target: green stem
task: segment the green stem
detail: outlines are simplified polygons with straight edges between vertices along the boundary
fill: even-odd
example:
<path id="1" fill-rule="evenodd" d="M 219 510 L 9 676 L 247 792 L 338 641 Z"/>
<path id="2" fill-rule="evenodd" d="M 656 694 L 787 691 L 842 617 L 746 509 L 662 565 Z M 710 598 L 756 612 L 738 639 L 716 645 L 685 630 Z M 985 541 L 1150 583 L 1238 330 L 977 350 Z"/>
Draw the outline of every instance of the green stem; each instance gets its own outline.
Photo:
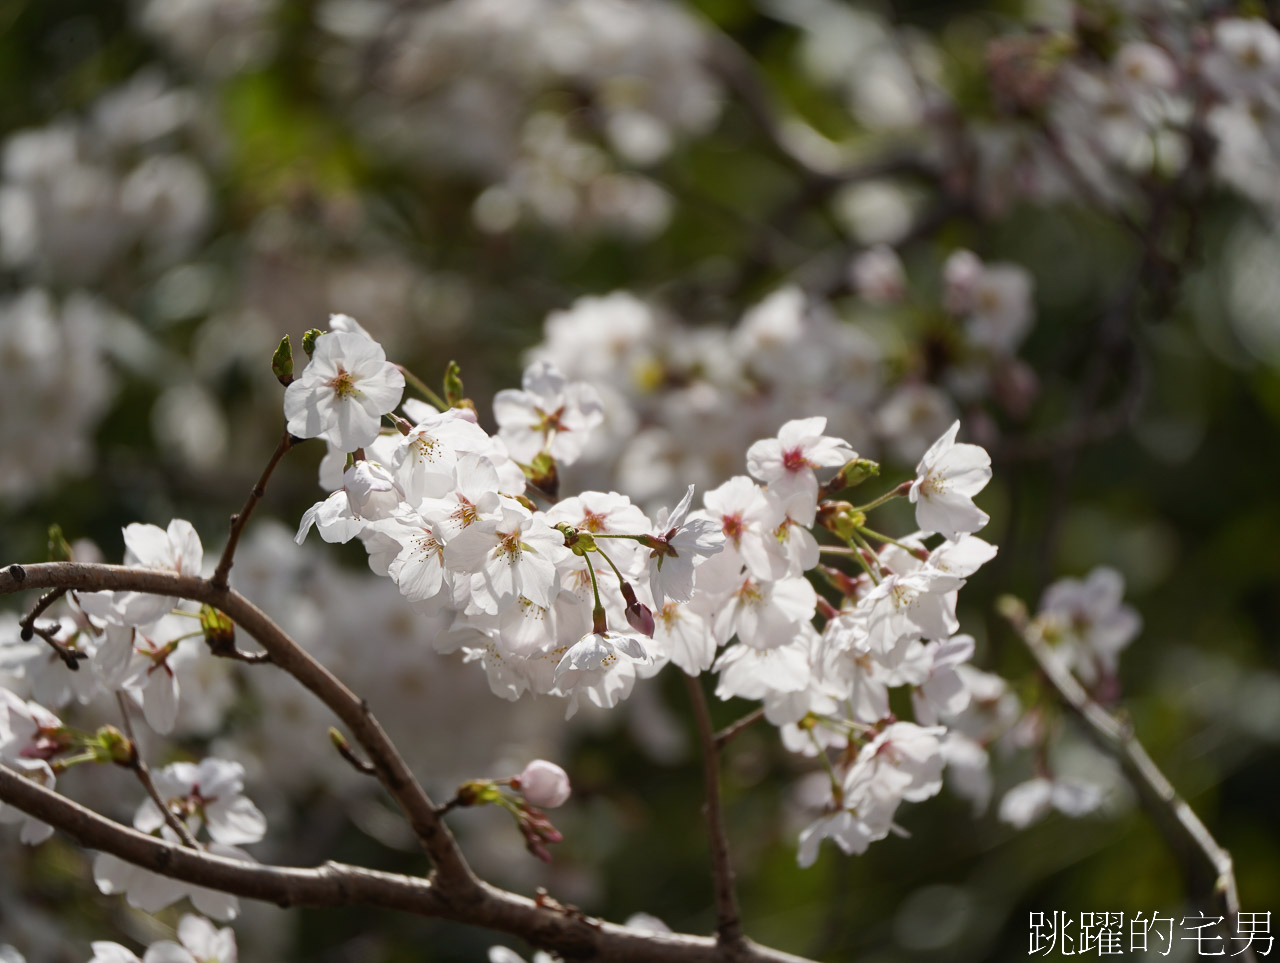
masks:
<path id="1" fill-rule="evenodd" d="M 626 581 L 626 580 L 616 565 L 612 560 L 598 545 L 595 550 L 610 566 L 618 580 L 620 585 Z"/>
<path id="2" fill-rule="evenodd" d="M 852 535 L 853 540 L 857 542 L 859 547 L 874 558 L 878 557 L 868 542 L 861 535 L 858 531 L 854 531 Z M 878 585 L 881 580 L 879 574 L 873 573 L 865 558 L 862 553 L 856 553 L 866 569 L 870 573 L 874 583 Z M 880 565 L 877 561 L 877 569 Z"/>
<path id="3" fill-rule="evenodd" d="M 597 579 L 593 566 L 589 557 L 585 555 L 583 557 L 586 562 L 593 590 L 594 599 L 593 618 L 593 631 L 602 635 L 607 630 L 607 626 L 604 609 L 600 597 Z"/>
<path id="4" fill-rule="evenodd" d="M 833 796 L 838 801 L 842 801 L 843 793 L 843 788 L 827 753 L 824 747 L 820 744 L 814 731 L 811 727 L 808 731 L 810 739 L 827 772 L 831 783 Z"/>
<path id="5" fill-rule="evenodd" d="M 856 559 L 861 566 L 871 579 L 874 584 L 879 584 L 880 579 L 876 572 L 872 569 L 866 560 L 862 552 L 850 542 L 850 547 L 849 554 Z"/>
<path id="6" fill-rule="evenodd" d="M 905 550 L 914 555 L 920 548 L 907 545 L 900 541 L 891 537 L 882 534 L 863 526 L 858 526 L 857 531 L 864 535 L 868 536 L 884 543 L 892 544 Z"/>
<path id="7" fill-rule="evenodd" d="M 861 512 L 866 512 L 880 506 L 897 497 L 901 497 L 904 493 L 900 485 L 879 497 L 868 503 L 854 508 L 854 511 Z"/>
<path id="8" fill-rule="evenodd" d="M 427 400 L 441 411 L 448 411 L 450 406 L 420 378 L 404 366 L 396 364 L 397 369 L 402 373 L 408 383 L 423 395 Z"/>

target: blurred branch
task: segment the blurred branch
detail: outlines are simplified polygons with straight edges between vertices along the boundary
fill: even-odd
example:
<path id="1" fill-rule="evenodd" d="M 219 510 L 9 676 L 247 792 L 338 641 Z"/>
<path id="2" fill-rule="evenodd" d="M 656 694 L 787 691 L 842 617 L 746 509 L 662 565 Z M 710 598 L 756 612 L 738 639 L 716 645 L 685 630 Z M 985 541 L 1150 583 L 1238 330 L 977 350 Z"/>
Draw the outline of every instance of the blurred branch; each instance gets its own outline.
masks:
<path id="1" fill-rule="evenodd" d="M 1095 702 L 1067 668 L 1057 660 L 1048 644 L 1028 627 L 1025 608 L 1017 602 L 1003 612 L 1041 671 L 1059 699 L 1083 725 L 1091 739 L 1120 765 L 1146 811 L 1164 836 L 1179 864 L 1192 898 L 1203 898 L 1229 920 L 1231 933 L 1238 932 L 1239 900 L 1231 854 L 1218 843 L 1187 802 L 1177 792 L 1135 736 L 1130 722 L 1113 716 Z M 1247 946 L 1241 954 L 1251 963 L 1257 963 L 1252 950 Z"/>
<path id="2" fill-rule="evenodd" d="M 760 75 L 756 64 L 749 54 L 726 33 L 712 33 L 705 59 L 707 66 L 735 96 L 764 136 L 773 153 L 802 176 L 806 183 L 805 204 L 824 198 L 835 189 L 845 184 L 891 176 L 908 175 L 936 180 L 936 170 L 916 153 L 901 153 L 851 166 L 826 162 L 789 132 L 772 100 L 770 90 Z"/>
<path id="3" fill-rule="evenodd" d="M 744 716 L 715 734 L 714 743 L 717 749 L 721 748 L 741 732 L 765 718 L 765 709 L 761 707 Z"/>
<path id="4" fill-rule="evenodd" d="M 717 739 L 713 732 L 707 702 L 698 678 L 681 673 L 691 700 L 699 739 L 702 747 L 705 779 L 706 811 L 712 852 L 713 880 L 717 920 L 717 941 L 728 947 L 742 942 L 743 937 L 734 884 L 734 877 L 723 822 L 720 799 L 719 751 Z"/>

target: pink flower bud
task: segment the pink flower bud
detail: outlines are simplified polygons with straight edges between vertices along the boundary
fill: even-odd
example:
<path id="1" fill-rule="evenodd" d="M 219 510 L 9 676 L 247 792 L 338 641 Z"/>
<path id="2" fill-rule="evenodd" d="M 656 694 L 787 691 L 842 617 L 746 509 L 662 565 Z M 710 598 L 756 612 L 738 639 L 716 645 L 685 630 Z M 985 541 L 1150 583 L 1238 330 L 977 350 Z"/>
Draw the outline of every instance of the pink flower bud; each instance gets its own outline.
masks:
<path id="1" fill-rule="evenodd" d="M 530 804 L 544 808 L 555 808 L 560 806 L 569 798 L 571 791 L 569 778 L 563 769 L 556 764 L 543 760 L 534 760 L 527 765 L 525 769 L 513 782 Z"/>

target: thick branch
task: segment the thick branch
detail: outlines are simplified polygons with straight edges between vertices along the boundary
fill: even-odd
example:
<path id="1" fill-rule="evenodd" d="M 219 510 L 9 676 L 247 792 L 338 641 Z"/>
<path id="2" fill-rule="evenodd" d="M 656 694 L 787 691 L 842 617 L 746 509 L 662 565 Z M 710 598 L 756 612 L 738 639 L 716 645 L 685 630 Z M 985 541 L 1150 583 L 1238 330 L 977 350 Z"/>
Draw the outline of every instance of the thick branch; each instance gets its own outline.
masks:
<path id="1" fill-rule="evenodd" d="M 727 947 L 740 942 L 743 938 L 734 884 L 734 877 L 723 823 L 720 800 L 719 748 L 712 727 L 705 696 L 698 679 L 681 673 L 689 691 L 704 759 L 706 806 L 707 819 L 711 843 L 718 940 Z"/>
<path id="2" fill-rule="evenodd" d="M 451 883 L 451 892 L 463 894 L 479 886 L 449 831 L 436 814 L 433 803 L 367 705 L 243 595 L 200 578 L 166 571 L 84 563 L 66 562 L 7 567 L 0 575 L 0 596 L 28 588 L 62 588 L 87 591 L 134 591 L 179 597 L 216 606 L 254 638 L 268 653 L 272 662 L 298 680 L 342 720 L 365 751 L 376 770 L 379 779 L 403 811 L 434 864 L 439 875 Z"/>
<path id="3" fill-rule="evenodd" d="M 1038 666 L 1061 700 L 1082 723 L 1092 740 L 1119 763 L 1140 797 L 1143 806 L 1166 837 L 1190 885 L 1206 891 L 1194 895 L 1206 898 L 1225 915 L 1232 932 L 1238 932 L 1237 921 L 1240 908 L 1232 857 L 1214 838 L 1208 829 L 1156 765 L 1127 724 L 1113 716 L 1096 703 L 1071 673 L 1057 660 L 1046 642 L 1016 623 L 1015 627 Z M 1244 959 L 1253 960 L 1252 949 L 1245 948 Z M 1208 873 L 1207 886 L 1196 882 L 1205 879 L 1205 869 Z"/>
<path id="4" fill-rule="evenodd" d="M 0 800 L 61 830 L 87 848 L 109 853 L 127 862 L 177 880 L 282 906 L 317 907 L 357 906 L 383 908 L 476 925 L 522 937 L 534 945 L 557 952 L 567 960 L 595 960 L 613 963 L 722 963 L 729 960 L 751 963 L 807 963 L 802 959 L 744 941 L 731 949 L 705 937 L 645 933 L 581 917 L 478 882 L 473 898 L 462 901 L 451 900 L 443 883 L 332 862 L 310 869 L 248 863 L 191 850 L 120 825 L 0 765 Z"/>

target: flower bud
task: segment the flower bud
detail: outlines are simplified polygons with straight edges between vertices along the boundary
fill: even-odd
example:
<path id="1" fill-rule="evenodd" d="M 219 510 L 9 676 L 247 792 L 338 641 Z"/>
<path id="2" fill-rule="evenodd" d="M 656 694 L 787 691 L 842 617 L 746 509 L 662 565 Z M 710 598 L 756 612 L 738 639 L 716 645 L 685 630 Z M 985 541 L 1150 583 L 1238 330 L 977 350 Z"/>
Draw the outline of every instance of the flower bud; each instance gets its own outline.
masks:
<path id="1" fill-rule="evenodd" d="M 634 630 L 652 639 L 656 627 L 652 610 L 637 599 L 634 589 L 629 582 L 623 581 L 622 586 L 622 591 L 626 605 L 625 616 L 628 623 Z"/>
<path id="2" fill-rule="evenodd" d="M 48 555 L 49 561 L 58 562 L 72 561 L 72 550 L 59 525 L 55 523 L 49 526 L 48 533 Z"/>
<path id="3" fill-rule="evenodd" d="M 460 375 L 460 367 L 456 361 L 450 361 L 446 369 L 443 380 L 444 398 L 450 407 L 465 407 L 474 408 L 474 403 L 466 397 L 462 379 Z"/>
<path id="4" fill-rule="evenodd" d="M 538 454 L 529 465 L 521 465 L 530 484 L 542 492 L 553 498 L 557 496 L 559 488 L 558 468 L 555 460 L 548 452 L 544 451 Z"/>
<path id="5" fill-rule="evenodd" d="M 343 483 L 352 510 L 362 517 L 368 519 L 381 519 L 390 516 L 404 497 L 404 492 L 394 476 L 382 465 L 368 460 L 357 460 L 344 472 Z"/>
<path id="6" fill-rule="evenodd" d="M 309 358 L 314 354 L 316 341 L 321 336 L 327 332 L 317 328 L 312 328 L 304 332 L 302 343 L 304 351 Z"/>
<path id="7" fill-rule="evenodd" d="M 852 487 L 856 487 L 872 477 L 877 477 L 880 472 L 880 466 L 877 462 L 863 458 L 857 458 L 845 464 L 835 476 L 821 487 L 820 492 L 821 497 L 831 496 Z"/>
<path id="8" fill-rule="evenodd" d="M 228 655 L 235 651 L 235 624 L 226 614 L 210 605 L 205 604 L 201 606 L 199 617 L 201 627 L 207 647 L 213 655 Z"/>
<path id="9" fill-rule="evenodd" d="M 134 743 L 122 732 L 114 726 L 107 725 L 100 728 L 95 735 L 103 760 L 112 762 L 126 768 L 134 768 L 138 762 L 138 755 Z"/>
<path id="10" fill-rule="evenodd" d="M 519 789 L 529 803 L 542 808 L 555 808 L 561 806 L 569 797 L 571 792 L 570 781 L 565 771 L 556 764 L 543 760 L 534 760 L 528 764 L 522 773 L 513 780 L 513 786 Z"/>
<path id="11" fill-rule="evenodd" d="M 294 370 L 292 350 L 289 336 L 286 334 L 281 340 L 273 355 L 271 364 L 272 372 L 283 386 L 288 386 L 294 379 Z"/>

